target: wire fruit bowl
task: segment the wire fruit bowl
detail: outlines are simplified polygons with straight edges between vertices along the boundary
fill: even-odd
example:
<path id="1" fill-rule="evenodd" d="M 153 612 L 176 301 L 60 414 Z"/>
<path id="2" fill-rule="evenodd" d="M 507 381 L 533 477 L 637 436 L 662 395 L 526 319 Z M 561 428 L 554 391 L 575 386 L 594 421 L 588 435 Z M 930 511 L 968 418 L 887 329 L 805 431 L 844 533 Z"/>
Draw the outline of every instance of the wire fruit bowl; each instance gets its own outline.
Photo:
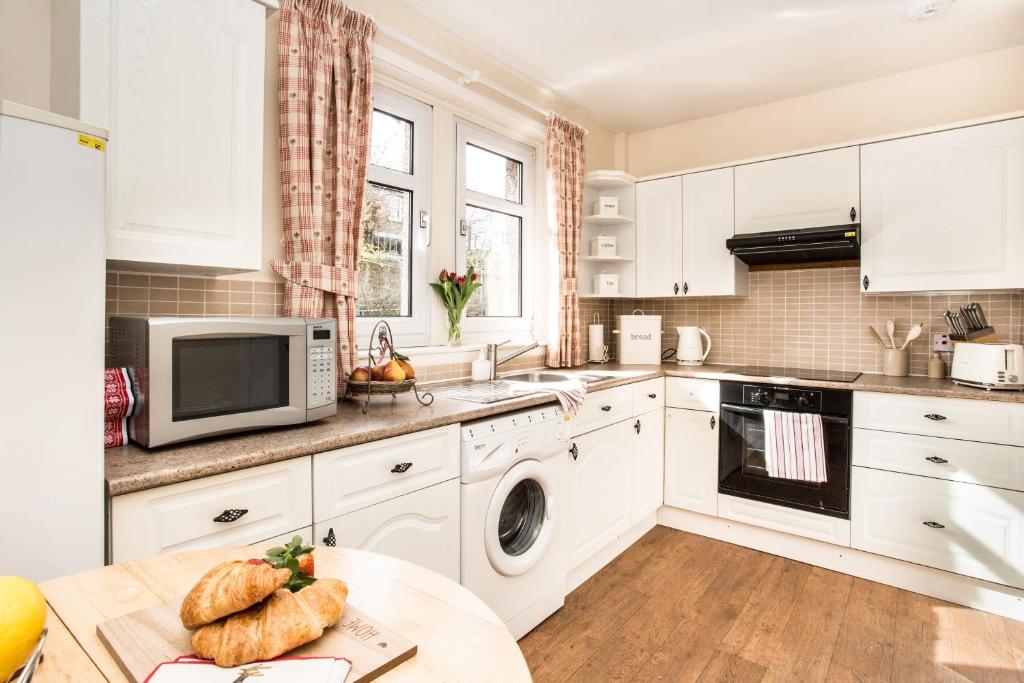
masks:
<path id="1" fill-rule="evenodd" d="M 372 370 L 375 365 L 381 365 L 387 357 L 389 362 L 393 360 L 408 360 L 395 351 L 392 332 L 388 323 L 382 320 L 375 325 L 371 334 L 367 354 L 368 362 L 367 369 L 371 371 L 371 376 L 365 381 L 347 380 L 345 398 L 358 395 L 365 396 L 361 408 L 364 414 L 368 412 L 371 396 L 390 394 L 394 400 L 398 394 L 412 391 L 421 405 L 430 405 L 434 399 L 432 394 L 425 391 L 421 393 L 414 378 L 397 381 L 379 380 L 372 380 Z M 379 354 L 374 361 L 375 352 Z"/>

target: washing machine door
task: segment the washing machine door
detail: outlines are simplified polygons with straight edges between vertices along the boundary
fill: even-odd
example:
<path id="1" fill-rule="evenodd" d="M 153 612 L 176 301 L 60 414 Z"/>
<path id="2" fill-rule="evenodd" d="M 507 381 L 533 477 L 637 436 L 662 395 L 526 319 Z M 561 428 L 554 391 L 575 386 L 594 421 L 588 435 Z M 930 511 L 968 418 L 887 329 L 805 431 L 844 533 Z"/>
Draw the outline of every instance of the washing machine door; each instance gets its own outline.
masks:
<path id="1" fill-rule="evenodd" d="M 525 460 L 512 467 L 497 484 L 489 504 L 485 522 L 484 543 L 487 556 L 494 569 L 503 575 L 514 576 L 527 572 L 541 559 L 551 542 L 556 521 L 553 493 L 554 487 L 541 462 L 536 460 Z"/>

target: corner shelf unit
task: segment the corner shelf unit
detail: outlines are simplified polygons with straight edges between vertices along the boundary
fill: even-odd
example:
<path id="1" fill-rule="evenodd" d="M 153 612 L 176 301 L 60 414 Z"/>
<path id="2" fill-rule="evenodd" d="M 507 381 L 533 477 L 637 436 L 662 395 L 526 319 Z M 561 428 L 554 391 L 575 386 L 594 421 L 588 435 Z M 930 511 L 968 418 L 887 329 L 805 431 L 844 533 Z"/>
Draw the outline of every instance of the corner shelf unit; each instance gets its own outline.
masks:
<path id="1" fill-rule="evenodd" d="M 619 216 L 584 215 L 580 241 L 579 284 L 579 298 L 623 298 L 634 297 L 636 290 L 636 230 L 634 218 L 636 214 L 636 177 L 622 171 L 608 170 L 597 170 L 586 174 L 584 181 L 583 210 L 588 215 L 599 196 L 615 196 L 619 203 Z M 593 277 L 603 273 L 613 273 L 619 275 L 619 294 L 614 296 L 593 294 Z M 616 240 L 616 256 L 590 256 L 591 240 L 601 235 L 614 236 Z"/>

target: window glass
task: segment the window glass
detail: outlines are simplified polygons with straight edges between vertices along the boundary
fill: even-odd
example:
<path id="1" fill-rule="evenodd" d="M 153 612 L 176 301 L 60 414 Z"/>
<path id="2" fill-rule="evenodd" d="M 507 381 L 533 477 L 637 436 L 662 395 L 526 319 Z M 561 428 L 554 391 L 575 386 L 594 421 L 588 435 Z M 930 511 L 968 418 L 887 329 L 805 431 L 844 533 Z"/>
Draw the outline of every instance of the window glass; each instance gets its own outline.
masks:
<path id="1" fill-rule="evenodd" d="M 376 166 L 410 174 L 413 172 L 413 126 L 411 122 L 380 110 L 374 110 L 372 121 L 369 163 Z"/>
<path id="2" fill-rule="evenodd" d="M 483 284 L 466 306 L 467 315 L 471 317 L 517 317 L 521 315 L 521 275 L 522 217 L 470 205 L 466 205 L 466 216 L 468 228 L 465 265 L 474 268 Z"/>
<path id="3" fill-rule="evenodd" d="M 412 265 L 412 225 L 411 216 L 412 192 L 371 182 L 366 189 L 362 223 L 363 229 L 363 241 L 360 254 L 357 308 L 359 317 L 398 317 L 411 315 L 410 292 Z"/>
<path id="4" fill-rule="evenodd" d="M 522 204 L 522 184 L 523 166 L 521 162 L 472 144 L 466 144 L 466 189 Z"/>

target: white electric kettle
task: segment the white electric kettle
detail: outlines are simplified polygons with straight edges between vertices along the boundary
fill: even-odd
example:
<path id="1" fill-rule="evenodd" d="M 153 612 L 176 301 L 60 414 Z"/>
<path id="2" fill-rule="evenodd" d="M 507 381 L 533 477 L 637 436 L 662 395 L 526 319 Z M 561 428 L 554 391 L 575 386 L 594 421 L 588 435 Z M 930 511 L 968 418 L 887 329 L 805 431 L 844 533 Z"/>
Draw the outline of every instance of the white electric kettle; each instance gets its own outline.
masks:
<path id="1" fill-rule="evenodd" d="M 711 338 L 707 330 L 701 327 L 675 327 L 678 336 L 676 356 L 678 365 L 702 365 L 710 353 L 712 346 Z M 703 346 L 701 336 L 707 341 L 706 349 Z"/>

